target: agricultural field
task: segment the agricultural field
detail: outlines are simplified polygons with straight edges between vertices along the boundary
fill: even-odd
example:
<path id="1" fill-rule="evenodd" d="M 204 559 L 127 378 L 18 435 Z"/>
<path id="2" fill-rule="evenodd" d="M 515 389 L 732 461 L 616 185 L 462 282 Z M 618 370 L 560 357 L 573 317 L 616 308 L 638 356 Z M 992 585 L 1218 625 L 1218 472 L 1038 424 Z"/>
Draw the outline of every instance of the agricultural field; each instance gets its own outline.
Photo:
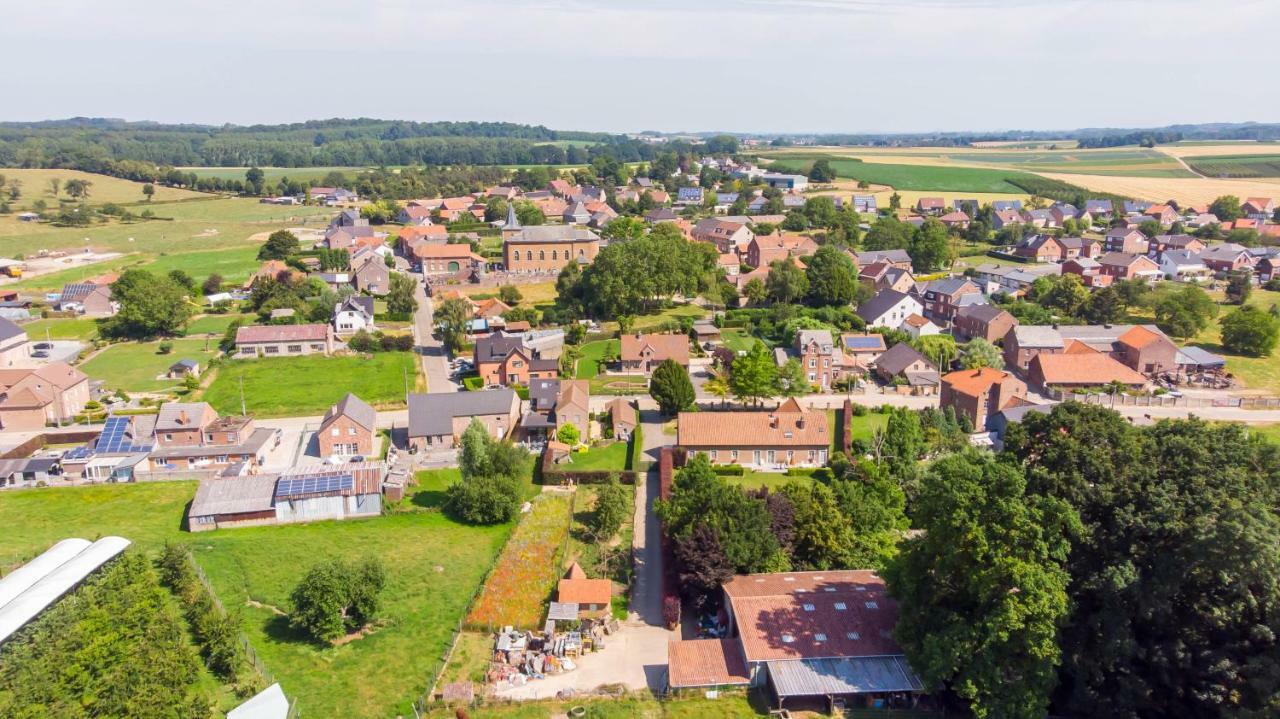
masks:
<path id="1" fill-rule="evenodd" d="M 491 630 L 507 625 L 532 630 L 541 626 L 549 599 L 560 576 L 560 562 L 569 531 L 571 498 L 562 494 L 545 493 L 534 499 L 532 510 L 522 517 L 487 580 L 466 621 L 468 628 Z"/>
<path id="2" fill-rule="evenodd" d="M 1261 178 L 1280 178 L 1280 154 L 1272 155 L 1246 155 L 1210 156 L 1198 156 L 1187 160 L 1188 165 L 1199 174 L 1215 178 L 1240 178 L 1244 179 Z"/>
<path id="3" fill-rule="evenodd" d="M 127 204 L 142 204 L 134 211 L 142 211 L 148 204 L 142 190 L 144 183 L 108 176 L 67 169 L 25 169 L 3 168 L 0 172 L 10 187 L 15 180 L 21 182 L 21 196 L 14 207 L 28 207 L 37 200 L 42 200 L 51 208 L 57 208 L 59 201 L 72 201 L 70 197 L 62 187 L 56 197 L 52 194 L 50 182 L 56 179 L 63 187 L 68 180 L 78 179 L 91 183 L 86 201 L 94 206 L 106 203 Z M 173 201 L 210 198 L 211 194 L 176 188 L 167 187 L 156 184 L 151 204 Z"/>
<path id="4" fill-rule="evenodd" d="M 222 414 L 239 414 L 241 407 L 241 380 L 247 412 L 260 417 L 319 415 L 350 391 L 377 408 L 401 408 L 405 406 L 406 373 L 409 391 L 415 390 L 418 362 L 410 352 L 389 352 L 363 356 L 309 356 L 227 361 L 217 369 L 217 375 L 201 397 Z"/>
<path id="5" fill-rule="evenodd" d="M 273 183 L 285 178 L 303 182 L 311 180 L 319 181 L 330 172 L 340 172 L 350 176 L 375 168 L 365 167 L 352 167 L 329 166 L 325 167 L 261 167 L 266 182 Z M 199 177 L 226 180 L 244 180 L 249 167 L 203 167 L 194 166 L 176 168 L 183 172 L 194 173 Z"/>
<path id="6" fill-rule="evenodd" d="M 113 344 L 95 354 L 91 358 L 79 365 L 79 369 L 93 379 L 102 380 L 107 388 L 124 390 L 128 392 L 152 392 L 175 389 L 181 386 L 182 380 L 156 378 L 165 373 L 171 365 L 181 359 L 192 359 L 198 361 L 202 368 L 207 368 L 209 360 L 219 354 L 217 341 L 201 339 L 171 339 L 172 351 L 162 355 L 159 350 L 161 342 L 129 342 Z"/>
<path id="7" fill-rule="evenodd" d="M 1050 173 L 1040 173 L 1047 178 L 1070 183 L 1094 191 L 1160 202 L 1172 199 L 1182 203 L 1195 205 L 1206 204 L 1223 195 L 1234 195 L 1241 198 L 1253 196 L 1280 196 L 1280 179 L 1273 180 L 1259 179 L 1253 180 L 1237 179 L 1136 177 L 1101 175 L 1081 175 Z"/>
<path id="8" fill-rule="evenodd" d="M 769 166 L 772 170 L 806 173 L 814 160 L 826 157 L 839 177 L 889 186 L 901 190 L 925 190 L 943 192 L 1026 193 L 1007 179 L 1019 173 L 1004 170 L 966 167 L 954 167 L 919 164 L 890 164 L 860 161 L 856 159 L 815 155 L 780 158 Z"/>
<path id="9" fill-rule="evenodd" d="M 425 690 L 473 593 L 512 530 L 511 526 L 473 527 L 457 524 L 439 512 L 403 513 L 365 520 L 223 530 L 193 535 L 182 531 L 182 516 L 197 487 L 195 482 L 156 483 L 25 490 L 0 494 L 0 523 L 10 530 L 0 537 L 0 567 L 8 568 L 39 553 L 57 540 L 71 536 L 94 537 L 113 533 L 130 539 L 142 550 L 153 554 L 167 541 L 188 543 L 224 605 L 243 614 L 244 630 L 258 656 L 291 698 L 296 697 L 303 717 L 381 717 L 412 714 L 409 705 Z M 326 558 L 359 559 L 372 555 L 386 562 L 388 579 L 376 628 L 364 638 L 338 646 L 319 645 L 298 635 L 288 624 L 289 593 L 313 563 Z"/>

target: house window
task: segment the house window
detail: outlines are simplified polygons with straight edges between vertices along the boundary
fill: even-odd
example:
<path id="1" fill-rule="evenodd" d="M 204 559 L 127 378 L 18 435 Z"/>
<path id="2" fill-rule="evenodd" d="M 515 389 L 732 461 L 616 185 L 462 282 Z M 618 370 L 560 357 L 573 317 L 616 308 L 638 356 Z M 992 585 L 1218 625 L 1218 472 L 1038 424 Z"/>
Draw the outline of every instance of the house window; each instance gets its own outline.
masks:
<path id="1" fill-rule="evenodd" d="M 340 432 L 338 428 L 334 427 L 335 428 L 331 428 L 331 436 L 335 437 L 339 436 Z"/>
<path id="2" fill-rule="evenodd" d="M 860 633 L 856 632 L 847 632 L 846 635 L 847 639 L 856 640 L 860 639 Z"/>
<path id="3" fill-rule="evenodd" d="M 875 601 L 867 601 L 864 606 L 868 609 L 878 609 L 878 603 Z"/>
<path id="4" fill-rule="evenodd" d="M 794 451 L 792 450 L 788 450 L 787 453 L 787 459 L 788 463 L 792 462 L 794 458 Z"/>
<path id="5" fill-rule="evenodd" d="M 354 427 L 349 427 L 348 430 L 348 435 L 355 436 L 357 433 L 357 429 Z"/>
<path id="6" fill-rule="evenodd" d="M 738 452 L 736 449 L 730 451 L 730 457 L 731 461 L 736 462 L 738 458 Z"/>
<path id="7" fill-rule="evenodd" d="M 311 349 L 317 351 L 321 351 L 325 348 L 323 344 L 316 343 L 311 345 Z"/>
<path id="8" fill-rule="evenodd" d="M 775 450 L 768 450 L 767 457 L 768 455 L 768 462 L 771 464 L 775 462 Z"/>
<path id="9" fill-rule="evenodd" d="M 279 354 L 279 347 L 274 345 L 270 345 L 264 348 L 264 354 Z"/>
<path id="10" fill-rule="evenodd" d="M 558 251 L 553 249 L 551 258 L 553 261 L 558 259 Z"/>
<path id="11" fill-rule="evenodd" d="M 761 462 L 761 450 L 754 450 L 754 463 L 758 466 Z"/>
<path id="12" fill-rule="evenodd" d="M 781 638 L 783 642 L 788 644 L 795 642 L 795 637 L 790 634 L 784 633 Z"/>
<path id="13" fill-rule="evenodd" d="M 244 355 L 253 355 L 256 351 L 254 347 L 250 347 L 246 346 L 239 349 L 240 353 Z"/>
<path id="14" fill-rule="evenodd" d="M 301 353 L 302 349 L 302 345 L 298 344 L 293 345 L 288 345 L 287 351 L 290 353 Z"/>
<path id="15" fill-rule="evenodd" d="M 545 252 L 544 250 L 540 250 L 538 254 L 538 259 L 541 260 L 545 260 Z"/>
<path id="16" fill-rule="evenodd" d="M 710 460 L 714 463 L 718 458 L 718 451 L 713 449 L 709 453 Z"/>
<path id="17" fill-rule="evenodd" d="M 810 358 L 809 361 L 809 367 L 811 368 L 815 368 L 816 366 L 816 359 L 814 358 Z"/>
<path id="18" fill-rule="evenodd" d="M 834 602 L 834 608 L 838 611 L 843 611 L 847 610 L 847 604 L 844 602 Z"/>
<path id="19" fill-rule="evenodd" d="M 811 604 L 804 604 L 803 607 L 804 611 L 808 612 L 812 612 L 816 609 L 815 605 Z"/>
<path id="20" fill-rule="evenodd" d="M 815 633 L 814 638 L 816 642 L 823 642 L 827 640 L 827 635 L 824 633 Z"/>

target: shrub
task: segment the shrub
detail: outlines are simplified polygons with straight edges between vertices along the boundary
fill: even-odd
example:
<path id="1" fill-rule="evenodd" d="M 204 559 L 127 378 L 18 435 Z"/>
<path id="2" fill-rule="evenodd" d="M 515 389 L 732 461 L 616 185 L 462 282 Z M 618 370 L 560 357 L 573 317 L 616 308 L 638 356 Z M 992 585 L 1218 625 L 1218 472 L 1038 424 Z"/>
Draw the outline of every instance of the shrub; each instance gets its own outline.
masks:
<path id="1" fill-rule="evenodd" d="M 518 512 L 522 495 L 518 480 L 511 477 L 479 476 L 455 483 L 448 488 L 444 510 L 458 520 L 471 524 L 487 525 L 504 523 L 513 519 Z"/>
<path id="2" fill-rule="evenodd" d="M 745 473 L 745 468 L 740 465 L 732 464 L 730 465 L 712 465 L 712 470 L 715 474 L 725 476 L 743 476 Z"/>
<path id="3" fill-rule="evenodd" d="M 865 416 L 869 414 L 869 409 L 864 405 L 856 403 L 852 403 L 852 412 L 853 416 L 858 417 Z"/>
<path id="4" fill-rule="evenodd" d="M 159 344 L 158 349 L 158 353 L 163 355 L 172 353 L 173 347 L 173 343 L 168 341 L 164 341 Z"/>
<path id="5" fill-rule="evenodd" d="M 666 595 L 663 599 L 663 619 L 668 629 L 674 630 L 679 626 L 681 615 L 681 602 L 679 596 L 673 595 Z"/>

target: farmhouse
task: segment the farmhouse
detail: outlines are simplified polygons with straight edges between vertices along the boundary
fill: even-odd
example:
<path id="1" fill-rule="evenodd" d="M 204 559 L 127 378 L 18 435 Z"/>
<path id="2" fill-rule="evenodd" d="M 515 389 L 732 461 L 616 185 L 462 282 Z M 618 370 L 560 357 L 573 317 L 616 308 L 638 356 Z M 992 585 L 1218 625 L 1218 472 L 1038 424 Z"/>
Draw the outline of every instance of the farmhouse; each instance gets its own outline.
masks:
<path id="1" fill-rule="evenodd" d="M 695 412 L 680 412 L 677 424 L 677 444 L 691 455 L 703 453 L 715 464 L 737 464 L 764 469 L 783 469 L 794 466 L 825 466 L 831 441 L 826 412 L 819 410 L 803 410 L 794 398 L 789 398 L 773 411 Z"/>
<path id="2" fill-rule="evenodd" d="M 58 298 L 57 307 L 59 311 L 68 312 L 74 312 L 93 317 L 104 317 L 114 315 L 119 307 L 113 300 L 109 284 L 99 284 L 92 282 L 81 282 L 79 283 L 69 283 L 63 286 Z"/>
<path id="3" fill-rule="evenodd" d="M 7 431 L 38 430 L 49 424 L 68 421 L 83 410 L 90 397 L 89 378 L 82 371 L 63 362 L 53 362 L 34 369 L 0 369 L 0 429 Z"/>
<path id="4" fill-rule="evenodd" d="M 340 401 L 328 409 L 316 434 L 320 456 L 324 458 L 334 457 L 369 456 L 375 455 L 375 443 L 377 414 L 375 409 L 352 393 L 347 393 Z"/>
<path id="5" fill-rule="evenodd" d="M 326 324 L 245 326 L 237 329 L 235 345 L 235 357 L 240 359 L 249 358 L 287 356 L 297 356 L 315 354 L 331 354 L 334 349 L 334 338 L 330 326 Z"/>
<path id="6" fill-rule="evenodd" d="M 1032 359 L 1028 371 L 1028 381 L 1040 389 L 1047 391 L 1054 389 L 1067 390 L 1100 387 L 1118 383 L 1132 389 L 1140 389 L 1148 383 L 1144 376 L 1120 363 L 1108 355 L 1097 351 L 1080 341 L 1070 340 L 1062 353 L 1051 354 L 1043 353 Z"/>
<path id="7" fill-rule="evenodd" d="M 837 699 L 861 706 L 887 702 L 908 705 L 925 687 L 891 636 L 899 613 L 881 578 L 869 570 L 830 570 L 735 576 L 723 585 L 724 605 L 728 620 L 728 637 L 721 639 L 673 640 L 669 646 L 668 682 L 672 690 L 743 686 L 767 688 L 779 707 L 792 703 L 832 702 Z"/>
<path id="8" fill-rule="evenodd" d="M 649 377 L 658 365 L 666 359 L 670 359 L 687 368 L 689 364 L 689 342 L 687 336 L 680 334 L 649 334 L 635 333 L 622 336 L 620 352 L 621 370 L 634 372 L 638 371 Z"/>
<path id="9" fill-rule="evenodd" d="M 1004 356 L 1006 366 L 1017 371 L 1028 371 L 1032 359 L 1042 354 L 1063 354 L 1074 341 L 1095 351 L 1103 353 L 1132 370 L 1153 375 L 1176 371 L 1178 349 L 1172 341 L 1153 325 L 1089 325 L 1053 327 L 1047 326 L 1022 325 L 1013 327 L 1005 337 Z"/>
<path id="10" fill-rule="evenodd" d="M 413 250 L 414 255 L 420 264 L 423 275 L 429 277 L 433 276 L 458 275 L 482 268 L 484 264 L 484 259 L 472 252 L 470 243 L 456 243 L 452 244 L 419 244 Z"/>
<path id="11" fill-rule="evenodd" d="M 519 418 L 520 400 L 514 390 L 503 388 L 477 392 L 414 393 L 408 396 L 408 439 L 411 450 L 418 451 L 447 449 L 455 447 L 462 434 L 473 419 L 478 419 L 495 439 L 504 439 L 513 431 Z"/>
<path id="12" fill-rule="evenodd" d="M 98 454 L 125 453 L 149 440 L 155 442 L 149 456 L 152 466 L 161 469 L 210 469 L 243 463 L 251 467 L 263 465 L 269 450 L 280 442 L 279 430 L 255 427 L 253 418 L 246 416 L 219 416 L 206 402 L 186 403 L 170 402 L 163 404 L 148 437 L 148 429 L 143 423 L 129 424 L 127 417 L 115 418 L 125 423 L 112 425 L 110 420 L 93 449 Z M 127 441 L 121 441 L 119 437 L 128 437 Z"/>
<path id="13" fill-rule="evenodd" d="M 858 307 L 856 313 L 865 323 L 867 328 L 883 327 L 893 329 L 899 328 L 909 315 L 923 313 L 923 305 L 917 298 L 909 294 L 891 289 L 883 289 L 874 297 Z"/>

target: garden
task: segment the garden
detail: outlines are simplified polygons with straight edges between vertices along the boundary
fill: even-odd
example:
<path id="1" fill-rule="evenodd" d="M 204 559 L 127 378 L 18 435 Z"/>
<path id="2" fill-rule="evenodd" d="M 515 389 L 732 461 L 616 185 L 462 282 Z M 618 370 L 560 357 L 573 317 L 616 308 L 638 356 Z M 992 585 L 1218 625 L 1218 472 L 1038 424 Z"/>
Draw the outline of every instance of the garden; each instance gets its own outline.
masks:
<path id="1" fill-rule="evenodd" d="M 203 398 L 222 414 L 239 414 L 241 410 L 241 388 L 248 413 L 261 417 L 320 415 L 349 391 L 377 408 L 400 408 L 405 406 L 405 394 L 416 390 L 418 362 L 411 352 L 385 352 L 371 355 L 349 355 L 328 357 L 317 355 L 283 358 L 267 358 L 228 361 L 220 366 L 216 377 L 204 393 Z"/>
<path id="2" fill-rule="evenodd" d="M 572 497 L 559 494 L 544 494 L 533 500 L 532 509 L 520 521 L 489 576 L 465 623 L 468 628 L 492 631 L 507 625 L 532 630 L 541 626 L 549 599 L 561 574 L 560 565 L 570 528 L 572 505 Z"/>
<path id="3" fill-rule="evenodd" d="M 152 392 L 173 389 L 182 386 L 182 379 L 157 378 L 166 373 L 171 365 L 182 359 L 191 359 L 199 362 L 202 370 L 207 369 L 209 361 L 219 354 L 217 340 L 193 339 L 178 339 L 161 342 L 129 342 L 114 344 L 105 348 L 80 365 L 80 369 L 92 378 L 102 380 L 107 388 L 132 392 Z M 168 352 L 162 352 L 167 347 Z"/>

